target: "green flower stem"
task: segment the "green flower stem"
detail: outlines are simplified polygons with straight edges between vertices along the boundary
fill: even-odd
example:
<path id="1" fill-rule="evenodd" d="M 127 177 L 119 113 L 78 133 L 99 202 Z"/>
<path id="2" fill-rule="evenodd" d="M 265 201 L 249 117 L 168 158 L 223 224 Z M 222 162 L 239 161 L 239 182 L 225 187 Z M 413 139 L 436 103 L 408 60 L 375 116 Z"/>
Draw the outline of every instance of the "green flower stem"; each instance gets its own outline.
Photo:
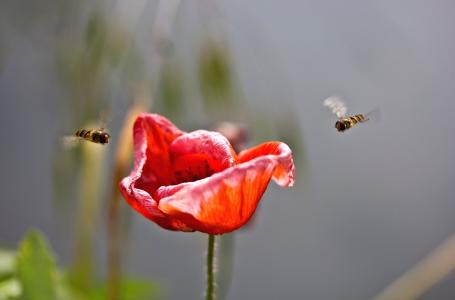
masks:
<path id="1" fill-rule="evenodd" d="M 215 279 L 214 272 L 214 267 L 215 239 L 215 235 L 209 235 L 208 240 L 207 261 L 207 277 L 206 296 L 205 300 L 214 300 L 215 298 L 214 283 Z"/>

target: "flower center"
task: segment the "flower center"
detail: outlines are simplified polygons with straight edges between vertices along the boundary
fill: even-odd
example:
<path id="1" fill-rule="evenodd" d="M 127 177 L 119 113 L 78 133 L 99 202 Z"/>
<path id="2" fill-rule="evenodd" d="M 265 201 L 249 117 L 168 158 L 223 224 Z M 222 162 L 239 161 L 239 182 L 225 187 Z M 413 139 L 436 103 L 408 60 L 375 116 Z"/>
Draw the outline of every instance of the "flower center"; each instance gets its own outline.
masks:
<path id="1" fill-rule="evenodd" d="M 176 179 L 178 183 L 194 181 L 208 177 L 215 173 L 215 169 L 219 169 L 212 166 L 217 162 L 211 161 L 209 162 L 207 155 L 201 154 L 188 154 L 186 155 L 181 155 L 174 158 L 173 167 L 174 165 L 174 174 Z"/>
<path id="2" fill-rule="evenodd" d="M 201 130 L 183 135 L 174 140 L 170 147 L 170 157 L 177 183 L 188 182 L 194 181 L 208 177 L 215 173 L 220 172 L 229 167 L 233 166 L 236 162 L 236 154 L 225 137 L 218 133 Z"/>

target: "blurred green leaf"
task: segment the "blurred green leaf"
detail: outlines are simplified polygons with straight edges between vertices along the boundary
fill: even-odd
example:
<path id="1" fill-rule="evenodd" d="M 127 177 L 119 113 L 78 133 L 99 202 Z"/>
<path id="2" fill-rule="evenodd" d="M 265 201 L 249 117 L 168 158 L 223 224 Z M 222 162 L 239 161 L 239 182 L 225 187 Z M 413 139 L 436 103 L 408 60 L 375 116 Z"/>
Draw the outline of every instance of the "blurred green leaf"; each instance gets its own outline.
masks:
<path id="1" fill-rule="evenodd" d="M 225 45 L 211 41 L 210 40 L 203 48 L 200 55 L 198 69 L 199 80 L 203 97 L 207 105 L 217 105 L 226 104 L 232 100 L 233 89 L 231 63 L 228 50 Z"/>
<path id="2" fill-rule="evenodd" d="M 20 297 L 21 291 L 21 287 L 17 279 L 13 278 L 10 278 L 10 279 L 0 282 L 0 300 L 12 300 L 19 299 Z"/>
<path id="3" fill-rule="evenodd" d="M 158 109 L 161 110 L 164 115 L 168 116 L 173 119 L 177 119 L 181 115 L 183 103 L 182 71 L 177 64 L 171 61 L 166 61 L 163 65 L 161 75 L 159 87 L 159 100 L 160 100 Z"/>
<path id="4" fill-rule="evenodd" d="M 121 295 L 118 299 L 127 300 L 147 300 L 158 299 L 159 293 L 158 285 L 155 283 L 146 280 L 129 278 L 124 280 L 121 284 Z M 93 300 L 103 300 L 107 299 L 107 287 L 104 285 L 100 287 L 93 290 L 88 297 L 88 299 Z"/>
<path id="5" fill-rule="evenodd" d="M 12 276 L 14 272 L 16 255 L 13 251 L 6 250 L 2 249 L 0 249 L 0 282 Z"/>
<path id="6" fill-rule="evenodd" d="M 21 299 L 26 300 L 52 300 L 57 298 L 56 285 L 57 287 L 56 269 L 54 256 L 49 248 L 45 237 L 38 231 L 32 230 L 26 234 L 19 247 L 16 268 L 17 277 L 22 288 L 22 295 Z"/>

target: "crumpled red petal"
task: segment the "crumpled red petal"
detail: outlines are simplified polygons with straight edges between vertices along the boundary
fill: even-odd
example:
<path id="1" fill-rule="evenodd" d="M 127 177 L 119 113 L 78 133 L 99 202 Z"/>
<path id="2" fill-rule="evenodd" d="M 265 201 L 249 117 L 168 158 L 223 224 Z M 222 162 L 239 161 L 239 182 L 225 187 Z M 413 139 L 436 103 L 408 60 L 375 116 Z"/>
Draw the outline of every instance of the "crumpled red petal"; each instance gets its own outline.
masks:
<path id="1" fill-rule="evenodd" d="M 172 186 L 160 187 L 155 194 L 155 198 L 159 199 L 159 209 L 168 215 L 180 220 L 188 226 L 198 231 L 213 234 L 219 234 L 229 232 L 241 227 L 251 218 L 272 177 L 279 184 L 283 186 L 291 186 L 294 181 L 295 171 L 291 151 L 286 144 L 278 142 L 269 142 L 242 152 L 239 156 L 239 164 L 199 181 Z"/>
<path id="2" fill-rule="evenodd" d="M 295 172 L 295 167 L 293 162 L 292 153 L 291 149 L 284 143 L 276 141 L 273 141 L 264 143 L 252 148 L 240 152 L 238 158 L 238 162 L 241 163 L 266 155 L 272 155 L 278 163 L 277 167 L 274 171 L 273 176 L 274 181 L 281 186 L 285 187 L 289 187 L 294 184 Z"/>
<path id="3" fill-rule="evenodd" d="M 162 227 L 172 230 L 193 231 L 180 221 L 166 215 L 161 212 L 158 208 L 158 204 L 151 196 L 158 186 L 174 182 L 174 177 L 170 170 L 172 169 L 169 154 L 170 143 L 183 134 L 177 127 L 164 117 L 154 114 L 141 114 L 136 120 L 133 129 L 134 151 L 134 167 L 130 175 L 122 180 L 119 185 L 121 192 L 129 204 L 137 211 L 147 218 L 152 220 Z M 158 178 L 157 174 L 163 175 Z"/>
<path id="4" fill-rule="evenodd" d="M 127 202 L 136 210 L 148 219 L 169 230 L 190 231 L 195 230 L 212 234 L 219 234 L 232 231 L 244 225 L 252 216 L 269 182 L 273 178 L 280 186 L 291 186 L 294 181 L 295 172 L 291 151 L 286 144 L 279 142 L 269 142 L 241 152 L 238 157 L 225 137 L 218 133 L 200 130 L 189 133 L 182 132 L 164 117 L 153 114 L 141 114 L 136 121 L 133 132 L 135 157 L 134 167 L 130 175 L 121 181 L 120 189 Z"/>
<path id="5" fill-rule="evenodd" d="M 204 130 L 198 130 L 183 135 L 174 140 L 170 147 L 171 158 L 173 163 L 174 172 L 179 182 L 193 181 L 210 176 L 214 173 L 219 172 L 227 168 L 232 166 L 236 163 L 237 157 L 235 152 L 226 137 L 216 132 L 212 132 Z"/>

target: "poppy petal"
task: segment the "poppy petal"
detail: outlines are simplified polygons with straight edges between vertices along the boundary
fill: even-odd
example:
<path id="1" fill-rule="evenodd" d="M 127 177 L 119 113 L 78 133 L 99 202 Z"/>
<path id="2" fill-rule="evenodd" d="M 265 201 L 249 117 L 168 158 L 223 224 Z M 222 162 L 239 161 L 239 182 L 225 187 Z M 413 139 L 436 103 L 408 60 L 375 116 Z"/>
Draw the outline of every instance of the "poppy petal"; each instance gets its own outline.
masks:
<path id="1" fill-rule="evenodd" d="M 281 186 L 289 187 L 293 186 L 294 182 L 295 174 L 295 168 L 292 156 L 292 152 L 288 145 L 284 143 L 275 141 L 270 141 L 245 150 L 239 153 L 238 158 L 238 162 L 240 163 L 251 160 L 255 158 L 267 155 L 271 155 L 278 161 L 278 165 L 274 171 L 273 176 L 274 181 Z"/>
<path id="2" fill-rule="evenodd" d="M 160 187 L 155 194 L 155 198 L 159 199 L 159 209 L 168 215 L 180 220 L 189 227 L 199 231 L 211 234 L 219 234 L 232 231 L 244 225 L 252 216 L 271 178 L 275 176 L 278 183 L 289 186 L 292 184 L 293 172 L 292 158 L 285 148 L 278 145 L 275 150 L 275 154 L 268 153 L 264 156 L 260 156 L 198 181 L 172 186 Z M 282 171 L 288 169 L 288 174 L 282 175 Z M 260 152 L 266 152 L 263 148 Z"/>
<path id="3" fill-rule="evenodd" d="M 132 173 L 139 175 L 137 182 L 137 187 L 146 191 L 151 195 L 161 185 L 177 184 L 173 170 L 169 149 L 171 144 L 175 139 L 184 134 L 184 132 L 180 131 L 174 124 L 167 119 L 157 114 L 141 114 L 134 124 L 133 131 L 135 158 L 135 167 Z"/>
<path id="4" fill-rule="evenodd" d="M 165 170 L 161 170 L 160 167 L 170 167 L 170 162 L 169 155 L 167 155 L 170 144 L 179 136 L 184 133 L 164 117 L 154 114 L 141 114 L 136 120 L 133 128 L 134 150 L 135 154 L 134 167 L 130 175 L 122 180 L 119 185 L 121 192 L 129 204 L 137 211 L 147 218 L 152 220 L 164 228 L 172 230 L 193 231 L 180 221 L 168 217 L 159 210 L 157 201 L 151 197 L 157 187 L 164 182 L 168 184 L 172 182 L 171 175 L 166 174 Z M 163 174 L 168 177 L 162 177 Z"/>
<path id="5" fill-rule="evenodd" d="M 160 226 L 164 228 L 169 230 L 184 231 L 188 232 L 194 230 L 181 221 L 177 219 L 168 216 L 159 210 L 157 201 L 150 196 L 146 191 L 139 189 L 135 187 L 135 181 L 133 177 L 125 177 L 120 183 L 120 190 L 122 194 L 128 203 L 138 212 L 148 219 L 149 219 L 156 223 Z"/>
<path id="6" fill-rule="evenodd" d="M 249 221 L 269 183 L 272 178 L 281 186 L 291 186 L 294 181 L 295 172 L 291 151 L 287 145 L 279 142 L 269 142 L 244 151 L 237 156 L 228 140 L 219 133 L 200 130 L 189 133 L 182 132 L 166 118 L 155 114 L 141 114 L 134 124 L 133 132 L 135 157 L 133 172 L 120 182 L 120 190 L 128 203 L 142 215 L 166 229 L 182 231 L 199 231 L 211 234 L 222 234 L 239 228 Z"/>
<path id="7" fill-rule="evenodd" d="M 170 147 L 171 158 L 176 178 L 179 182 L 185 182 L 198 180 L 212 175 L 234 165 L 236 161 L 236 154 L 226 137 L 216 132 L 212 132 L 204 130 L 198 130 L 183 135 L 174 140 Z"/>

